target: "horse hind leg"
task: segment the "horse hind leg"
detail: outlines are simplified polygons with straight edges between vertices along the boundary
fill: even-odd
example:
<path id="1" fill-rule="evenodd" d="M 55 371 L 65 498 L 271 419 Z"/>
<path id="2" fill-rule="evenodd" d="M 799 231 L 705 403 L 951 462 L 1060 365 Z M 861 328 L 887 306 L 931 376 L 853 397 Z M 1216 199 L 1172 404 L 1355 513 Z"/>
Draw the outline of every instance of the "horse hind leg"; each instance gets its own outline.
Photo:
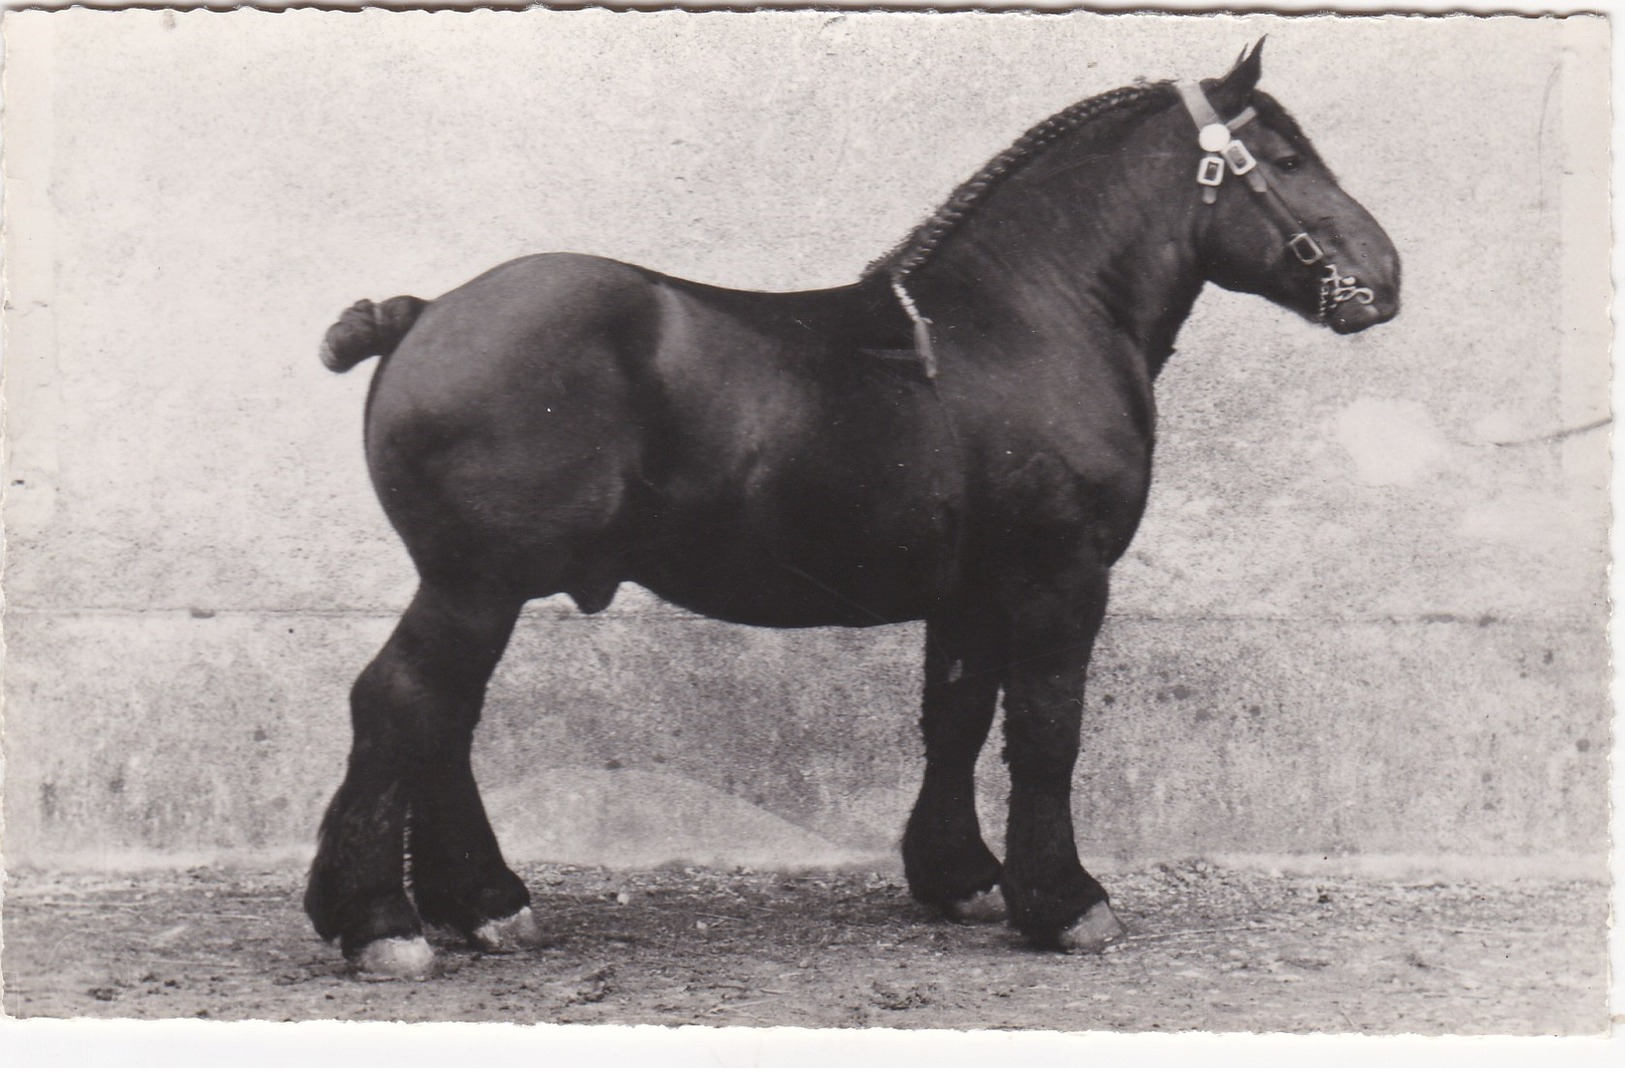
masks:
<path id="1" fill-rule="evenodd" d="M 458 930 L 476 948 L 489 953 L 505 953 L 539 945 L 543 940 L 522 881 L 506 865 L 479 794 L 471 766 L 472 734 L 480 713 L 479 704 L 465 709 L 455 727 L 457 738 L 428 758 L 424 778 L 415 795 L 408 837 L 410 890 L 424 921 Z M 576 577 L 562 588 L 585 614 L 604 610 L 612 601 L 620 583 L 610 566 L 601 564 L 595 570 L 579 566 Z M 512 613 L 500 610 L 484 621 L 488 629 L 512 624 Z M 540 591 L 551 590 L 556 585 L 543 584 Z M 500 647 L 490 654 L 493 659 L 500 655 Z M 486 642 L 497 641 L 493 632 Z"/>
<path id="2" fill-rule="evenodd" d="M 458 747 L 436 764 L 419 791 L 408 834 L 410 891 L 424 922 L 456 929 L 476 948 L 491 953 L 511 952 L 540 944 L 543 939 L 523 883 L 506 865 L 482 804 L 467 755 Z"/>
<path id="3" fill-rule="evenodd" d="M 1000 686 L 1002 644 L 998 633 L 980 622 L 977 615 L 936 616 L 927 621 L 925 675 L 921 725 L 926 755 L 926 768 L 920 792 L 906 828 L 903 844 L 905 872 L 913 897 L 964 923 L 1003 920 L 1006 908 L 998 887 L 1001 865 L 983 841 L 975 806 L 974 772 L 977 758 L 990 730 Z"/>
<path id="4" fill-rule="evenodd" d="M 473 782 L 469 753 L 487 682 L 505 647 L 523 600 L 509 595 L 424 583 L 381 652 L 356 680 L 351 699 L 354 740 L 346 777 L 328 810 L 305 897 L 305 907 L 320 936 L 340 939 L 344 953 L 367 975 L 421 979 L 432 971 L 433 954 L 422 934 L 422 919 L 455 925 L 477 942 L 499 945 L 535 939 L 527 890 L 503 862 Z M 407 893 L 405 867 L 408 838 L 412 850 L 415 906 Z"/>

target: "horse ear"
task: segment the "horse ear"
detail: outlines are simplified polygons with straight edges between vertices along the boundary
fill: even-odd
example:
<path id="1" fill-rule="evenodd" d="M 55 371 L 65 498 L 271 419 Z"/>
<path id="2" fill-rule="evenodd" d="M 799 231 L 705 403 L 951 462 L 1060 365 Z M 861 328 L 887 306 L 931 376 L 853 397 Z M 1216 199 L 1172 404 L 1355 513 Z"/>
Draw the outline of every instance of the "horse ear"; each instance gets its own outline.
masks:
<path id="1" fill-rule="evenodd" d="M 1253 46 L 1244 49 L 1231 70 L 1222 78 L 1214 89 L 1215 103 L 1221 105 L 1221 109 L 1228 112 L 1241 109 L 1258 84 L 1261 74 L 1261 54 L 1265 39 L 1261 37 Z"/>

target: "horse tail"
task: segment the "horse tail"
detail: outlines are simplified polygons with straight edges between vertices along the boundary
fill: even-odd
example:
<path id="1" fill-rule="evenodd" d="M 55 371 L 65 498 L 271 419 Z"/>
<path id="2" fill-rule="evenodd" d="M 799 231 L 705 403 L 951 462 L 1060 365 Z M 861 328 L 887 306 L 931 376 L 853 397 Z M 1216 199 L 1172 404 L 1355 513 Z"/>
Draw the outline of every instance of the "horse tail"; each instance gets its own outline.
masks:
<path id="1" fill-rule="evenodd" d="M 327 331 L 320 350 L 321 361 L 330 370 L 341 374 L 372 356 L 387 357 L 392 353 L 412 327 L 428 302 L 415 296 L 403 295 L 378 303 L 363 299 L 347 309 Z"/>

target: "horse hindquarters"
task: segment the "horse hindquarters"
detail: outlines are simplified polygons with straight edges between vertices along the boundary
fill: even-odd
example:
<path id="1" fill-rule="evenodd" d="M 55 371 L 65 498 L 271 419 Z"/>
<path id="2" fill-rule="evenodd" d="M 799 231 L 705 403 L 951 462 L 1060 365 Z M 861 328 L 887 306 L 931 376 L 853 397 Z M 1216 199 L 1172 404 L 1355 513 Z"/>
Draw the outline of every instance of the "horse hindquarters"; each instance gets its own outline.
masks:
<path id="1" fill-rule="evenodd" d="M 502 949 L 536 940 L 526 889 L 504 862 L 472 776 L 469 752 L 487 686 L 525 600 L 567 590 L 588 610 L 606 604 L 618 578 L 607 538 L 623 511 L 625 474 L 639 444 L 627 435 L 627 385 L 618 368 L 612 324 L 626 324 L 628 308 L 648 303 L 641 275 L 595 258 L 531 257 L 494 270 L 426 307 L 374 380 L 367 420 L 368 462 L 380 501 L 418 569 L 422 584 L 391 638 L 355 683 L 351 699 L 354 738 L 348 772 L 326 815 L 305 906 L 320 935 L 341 938 L 345 953 L 367 970 L 389 975 L 422 975 L 433 958 L 421 935 L 423 921 L 452 926 L 484 949 Z M 410 897 L 402 874 L 410 851 Z"/>

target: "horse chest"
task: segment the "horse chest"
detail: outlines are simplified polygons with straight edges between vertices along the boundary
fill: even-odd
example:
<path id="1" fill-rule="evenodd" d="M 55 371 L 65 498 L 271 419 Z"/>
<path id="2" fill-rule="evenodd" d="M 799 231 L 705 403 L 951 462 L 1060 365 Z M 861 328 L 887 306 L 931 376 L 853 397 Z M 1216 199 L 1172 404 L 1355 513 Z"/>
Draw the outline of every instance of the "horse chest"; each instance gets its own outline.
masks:
<path id="1" fill-rule="evenodd" d="M 1128 447 L 1115 448 L 1108 442 L 1085 438 L 1060 444 L 1023 449 L 1012 447 L 999 449 L 990 465 L 985 498 L 972 512 L 972 523 L 990 539 L 1007 541 L 1016 536 L 1037 547 L 1044 558 L 1065 559 L 1086 545 L 1112 561 L 1123 553 L 1136 530 L 1145 507 L 1150 479 L 1149 453 Z"/>

